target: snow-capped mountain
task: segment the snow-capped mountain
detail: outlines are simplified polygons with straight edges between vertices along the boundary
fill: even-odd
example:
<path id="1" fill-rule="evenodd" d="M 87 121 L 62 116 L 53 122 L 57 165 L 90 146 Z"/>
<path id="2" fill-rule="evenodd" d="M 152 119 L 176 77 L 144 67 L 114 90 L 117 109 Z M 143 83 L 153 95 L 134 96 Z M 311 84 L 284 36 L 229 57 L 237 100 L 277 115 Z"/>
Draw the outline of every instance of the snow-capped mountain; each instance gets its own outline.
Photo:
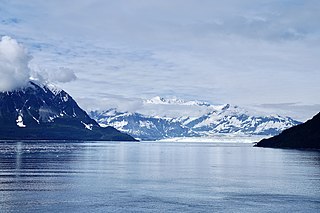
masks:
<path id="1" fill-rule="evenodd" d="M 52 85 L 43 85 L 30 81 L 26 87 L 18 90 L 7 92 L 0 92 L 0 139 L 56 139 L 93 140 L 133 140 L 133 138 L 120 132 L 112 127 L 105 128 L 101 128 L 96 121 L 90 118 L 85 111 L 81 109 L 69 94 L 62 90 L 57 88 Z"/>
<path id="2" fill-rule="evenodd" d="M 102 126 L 112 126 L 116 128 L 137 138 L 145 140 L 153 140 L 171 137 L 192 136 L 199 136 L 187 127 L 181 124 L 178 120 L 170 118 L 143 115 L 139 113 L 122 112 L 118 112 L 114 109 L 109 110 L 100 112 L 98 111 L 94 111 L 90 112 L 90 116 L 96 120 Z"/>
<path id="3" fill-rule="evenodd" d="M 202 101 L 188 101 L 180 99 L 174 98 L 170 99 L 166 99 L 159 96 L 157 96 L 151 99 L 149 99 L 142 101 L 146 104 L 163 105 L 177 105 L 194 106 L 205 106 L 209 107 L 210 105 L 210 103 Z"/>
<path id="4" fill-rule="evenodd" d="M 252 113 L 245 109 L 240 107 L 227 104 L 223 105 L 213 105 L 207 102 L 195 101 L 187 101 L 179 99 L 165 99 L 160 97 L 156 97 L 149 100 L 142 101 L 146 109 L 150 109 L 147 113 L 129 112 L 120 112 L 115 109 L 111 109 L 103 111 L 92 111 L 88 114 L 97 121 L 101 125 L 109 125 L 143 140 L 155 140 L 178 137 L 211 137 L 225 135 L 245 135 L 249 136 L 256 135 L 275 135 L 290 127 L 301 123 L 288 117 L 284 117 L 277 115 L 260 115 L 256 113 Z M 190 116 L 189 110 L 198 111 Z M 161 113 L 157 114 L 156 111 L 157 108 L 161 109 Z M 163 113 L 164 109 L 168 109 L 167 114 Z M 176 112 L 177 116 L 171 116 Z M 183 112 L 177 113 L 179 110 Z M 162 108 L 164 106 L 167 108 Z"/>

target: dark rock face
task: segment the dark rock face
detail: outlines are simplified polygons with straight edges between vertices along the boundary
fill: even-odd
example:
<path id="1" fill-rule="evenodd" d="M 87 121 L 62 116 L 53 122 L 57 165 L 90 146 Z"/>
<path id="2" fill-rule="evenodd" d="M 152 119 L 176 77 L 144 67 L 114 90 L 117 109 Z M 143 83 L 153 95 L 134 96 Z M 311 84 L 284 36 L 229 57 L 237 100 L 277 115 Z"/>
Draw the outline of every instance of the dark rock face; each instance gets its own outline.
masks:
<path id="1" fill-rule="evenodd" d="M 320 149 L 320 112 L 310 120 L 302 124 L 295 126 L 283 131 L 282 133 L 278 135 L 268 139 L 264 139 L 259 142 L 255 145 L 258 147 L 262 147 L 283 148 L 291 148 Z"/>
<path id="2" fill-rule="evenodd" d="M 0 139 L 3 140 L 115 140 L 132 141 L 135 139 L 130 136 L 122 133 L 112 127 L 101 128 L 97 122 L 90 118 L 85 111 L 81 109 L 69 94 L 62 90 L 39 85 L 31 81 L 28 87 L 16 91 L 8 92 L 0 92 Z"/>

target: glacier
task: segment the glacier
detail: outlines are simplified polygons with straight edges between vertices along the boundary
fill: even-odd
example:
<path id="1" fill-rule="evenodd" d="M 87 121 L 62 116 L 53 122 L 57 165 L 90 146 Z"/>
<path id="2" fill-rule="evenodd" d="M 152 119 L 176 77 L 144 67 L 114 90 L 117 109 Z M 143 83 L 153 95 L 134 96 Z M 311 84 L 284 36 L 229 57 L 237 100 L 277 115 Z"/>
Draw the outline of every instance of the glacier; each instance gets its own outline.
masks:
<path id="1" fill-rule="evenodd" d="M 276 135 L 286 129 L 301 123 L 289 117 L 277 115 L 270 115 L 260 114 L 235 105 L 227 104 L 214 105 L 207 102 L 199 101 L 188 101 L 176 98 L 172 99 L 166 99 L 158 96 L 151 99 L 143 100 L 144 109 L 149 109 L 149 111 L 137 112 L 120 111 L 115 108 L 104 110 L 93 110 L 88 113 L 94 119 L 102 126 L 112 126 L 141 140 L 165 140 L 184 141 L 193 138 L 208 141 L 216 140 L 221 141 L 240 139 L 243 141 L 256 141 L 265 137 Z"/>

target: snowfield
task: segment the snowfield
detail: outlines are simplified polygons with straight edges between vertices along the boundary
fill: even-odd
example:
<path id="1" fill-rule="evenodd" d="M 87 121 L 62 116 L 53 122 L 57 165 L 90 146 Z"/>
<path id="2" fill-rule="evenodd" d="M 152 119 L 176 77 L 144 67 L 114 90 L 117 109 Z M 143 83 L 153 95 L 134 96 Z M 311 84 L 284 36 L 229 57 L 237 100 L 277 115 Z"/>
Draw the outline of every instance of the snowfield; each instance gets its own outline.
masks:
<path id="1" fill-rule="evenodd" d="M 92 111 L 88 114 L 102 126 L 112 126 L 123 132 L 127 133 L 142 140 L 163 140 L 180 141 L 197 140 L 214 141 L 257 141 L 265 137 L 276 135 L 284 130 L 300 123 L 300 122 L 287 117 L 276 115 L 266 115 L 234 105 L 227 104 L 213 105 L 206 102 L 198 101 L 187 101 L 179 99 L 166 99 L 158 96 L 151 99 L 143 101 L 143 107 L 140 111 L 134 112 L 123 112 L 119 111 L 115 108 L 99 111 Z"/>

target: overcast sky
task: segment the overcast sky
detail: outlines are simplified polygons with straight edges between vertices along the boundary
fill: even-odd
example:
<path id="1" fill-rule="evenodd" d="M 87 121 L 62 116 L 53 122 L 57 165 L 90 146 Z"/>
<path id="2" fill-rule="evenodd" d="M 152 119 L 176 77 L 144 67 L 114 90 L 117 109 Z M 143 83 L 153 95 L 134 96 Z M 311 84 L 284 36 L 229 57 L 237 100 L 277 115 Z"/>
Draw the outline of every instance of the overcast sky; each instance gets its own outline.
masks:
<path id="1" fill-rule="evenodd" d="M 88 109 L 113 107 L 117 106 L 123 109 L 134 110 L 139 107 L 137 100 L 158 96 L 204 100 L 214 104 L 230 103 L 288 115 L 303 121 L 320 110 L 320 0 L 226 0 L 222 1 L 208 0 L 47 0 L 0 0 L 0 36 L 8 35 L 24 45 L 33 57 L 30 63 L 32 70 L 41 73 L 67 91 L 84 107 Z"/>

